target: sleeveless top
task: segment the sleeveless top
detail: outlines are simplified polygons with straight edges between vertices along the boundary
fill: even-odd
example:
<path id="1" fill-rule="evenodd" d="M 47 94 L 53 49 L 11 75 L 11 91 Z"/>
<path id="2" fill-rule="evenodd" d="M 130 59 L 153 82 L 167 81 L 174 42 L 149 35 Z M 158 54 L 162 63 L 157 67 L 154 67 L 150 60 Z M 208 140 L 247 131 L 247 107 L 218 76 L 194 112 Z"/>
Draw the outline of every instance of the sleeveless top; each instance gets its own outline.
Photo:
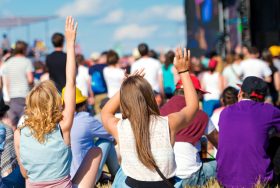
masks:
<path id="1" fill-rule="evenodd" d="M 144 166 L 142 162 L 138 158 L 135 143 L 135 138 L 131 126 L 130 122 L 127 118 L 126 120 L 120 120 L 117 125 L 118 131 L 118 137 L 119 141 L 120 153 L 122 159 L 121 166 L 125 174 L 126 175 L 134 179 L 141 181 L 162 181 L 162 179 L 155 170 L 153 171 Z M 172 146 L 170 140 L 169 127 L 168 122 L 168 118 L 159 116 L 160 117 L 152 117 L 150 125 L 150 136 L 151 150 L 156 163 L 158 167 L 162 173 L 167 179 L 171 178 L 175 176 L 176 167 L 175 158 Z"/>
<path id="2" fill-rule="evenodd" d="M 174 76 L 172 70 L 174 65 L 170 64 L 166 70 L 165 65 L 162 66 L 163 81 L 164 91 L 165 93 L 169 94 L 173 94 L 173 93 L 175 90 L 175 85 Z"/>
<path id="3" fill-rule="evenodd" d="M 32 136 L 29 128 L 26 126 L 21 129 L 20 144 L 20 159 L 24 167 L 27 171 L 30 182 L 41 182 L 52 181 L 62 179 L 69 176 L 72 157 L 71 152 L 71 148 L 64 143 L 59 126 L 57 126 L 55 130 L 46 136 L 46 142 L 42 144 L 37 141 L 37 139 Z"/>

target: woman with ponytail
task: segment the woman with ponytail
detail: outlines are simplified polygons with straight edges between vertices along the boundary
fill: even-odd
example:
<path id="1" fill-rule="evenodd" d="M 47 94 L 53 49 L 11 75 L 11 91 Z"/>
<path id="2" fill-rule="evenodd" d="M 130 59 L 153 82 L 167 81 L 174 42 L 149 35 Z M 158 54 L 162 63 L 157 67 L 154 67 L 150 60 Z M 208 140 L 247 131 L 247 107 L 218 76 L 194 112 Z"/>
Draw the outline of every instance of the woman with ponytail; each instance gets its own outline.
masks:
<path id="1" fill-rule="evenodd" d="M 102 110 L 101 115 L 104 127 L 112 134 L 117 141 L 120 149 L 120 154 L 122 159 L 121 164 L 122 169 L 120 173 L 124 173 L 125 177 L 121 183 L 118 174 L 112 187 L 143 187 L 147 188 L 152 187 L 173 187 L 176 181 L 175 176 L 176 165 L 172 146 L 173 147 L 175 140 L 175 136 L 178 131 L 186 127 L 187 123 L 191 121 L 198 109 L 198 99 L 190 77 L 188 72 L 190 55 L 184 48 L 184 54 L 181 49 L 177 48 L 174 60 L 174 65 L 184 85 L 185 100 L 189 101 L 187 106 L 177 113 L 173 113 L 165 117 L 159 115 L 159 110 L 153 95 L 153 91 L 151 86 L 143 77 L 143 71 L 137 71 L 132 75 L 128 76 L 123 82 L 119 92 L 112 97 Z M 122 114 L 122 119 L 118 119 L 114 115 L 120 106 Z M 122 185 L 115 185 L 119 183 Z"/>

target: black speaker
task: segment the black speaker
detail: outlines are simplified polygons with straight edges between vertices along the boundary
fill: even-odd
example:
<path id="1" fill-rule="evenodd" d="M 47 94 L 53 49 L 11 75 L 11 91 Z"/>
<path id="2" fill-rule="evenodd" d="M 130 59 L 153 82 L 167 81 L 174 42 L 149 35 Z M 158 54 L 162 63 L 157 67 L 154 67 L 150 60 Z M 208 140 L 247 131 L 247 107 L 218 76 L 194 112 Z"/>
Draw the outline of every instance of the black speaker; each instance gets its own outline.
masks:
<path id="1" fill-rule="evenodd" d="M 267 48 L 272 45 L 279 44 L 280 44 L 280 1 L 278 0 L 250 0 L 250 25 L 251 39 L 252 45 L 257 47 L 260 50 Z"/>

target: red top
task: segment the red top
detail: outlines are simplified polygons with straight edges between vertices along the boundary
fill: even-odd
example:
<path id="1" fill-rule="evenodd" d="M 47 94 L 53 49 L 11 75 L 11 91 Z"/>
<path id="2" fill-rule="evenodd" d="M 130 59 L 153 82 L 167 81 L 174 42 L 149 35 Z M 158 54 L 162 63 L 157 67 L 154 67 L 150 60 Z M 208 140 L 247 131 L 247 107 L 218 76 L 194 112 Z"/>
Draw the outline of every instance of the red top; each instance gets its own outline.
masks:
<path id="1" fill-rule="evenodd" d="M 199 110 L 192 121 L 190 122 L 188 127 L 183 129 L 179 131 L 176 135 L 175 141 L 178 142 L 188 142 L 194 145 L 197 143 L 204 133 L 205 130 L 209 119 L 206 113 L 200 110 Z M 174 96 L 163 106 L 161 107 L 160 112 L 161 116 L 166 116 L 172 113 L 177 112 L 178 112 L 185 107 L 185 100 L 184 96 Z"/>

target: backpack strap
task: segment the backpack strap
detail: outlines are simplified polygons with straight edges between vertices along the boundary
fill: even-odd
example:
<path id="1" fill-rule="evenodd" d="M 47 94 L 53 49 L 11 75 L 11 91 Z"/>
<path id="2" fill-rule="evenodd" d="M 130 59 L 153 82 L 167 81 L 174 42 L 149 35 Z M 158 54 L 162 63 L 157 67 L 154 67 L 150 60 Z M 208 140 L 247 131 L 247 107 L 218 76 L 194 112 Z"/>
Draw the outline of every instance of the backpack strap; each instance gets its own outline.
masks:
<path id="1" fill-rule="evenodd" d="M 169 188 L 174 188 L 174 184 L 173 186 L 172 183 L 165 177 L 157 166 L 155 166 L 155 169 L 159 175 L 163 180 Z"/>

